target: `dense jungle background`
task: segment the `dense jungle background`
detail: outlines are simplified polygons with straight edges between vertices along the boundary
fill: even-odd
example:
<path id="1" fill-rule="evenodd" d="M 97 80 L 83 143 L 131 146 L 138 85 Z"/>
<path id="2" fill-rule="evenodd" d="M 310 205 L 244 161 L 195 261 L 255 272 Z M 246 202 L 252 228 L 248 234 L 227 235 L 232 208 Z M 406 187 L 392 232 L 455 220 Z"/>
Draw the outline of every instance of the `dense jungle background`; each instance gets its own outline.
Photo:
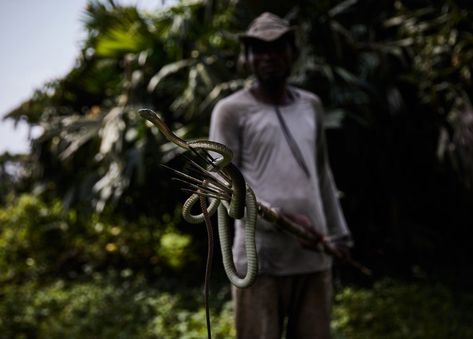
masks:
<path id="1" fill-rule="evenodd" d="M 355 240 L 354 257 L 374 270 L 371 278 L 343 265 L 335 267 L 335 298 L 333 328 L 335 338 L 473 338 L 473 300 L 470 246 L 473 238 L 473 4 L 463 0 L 432 1 L 424 0 L 302 0 L 298 1 L 202 0 L 180 2 L 156 12 L 144 12 L 132 7 L 123 7 L 111 1 L 90 1 L 83 14 L 83 28 L 88 33 L 74 67 L 65 77 L 46 84 L 5 118 L 41 127 L 42 134 L 31 141 L 31 153 L 0 155 L 0 338 L 203 338 L 206 334 L 202 290 L 207 242 L 204 225 L 188 225 L 179 216 L 185 197 L 161 163 L 180 169 L 186 164 L 182 154 L 136 113 L 144 106 L 158 111 L 179 135 L 187 139 L 207 136 L 210 114 L 216 101 L 245 85 L 249 79 L 238 67 L 239 44 L 235 34 L 242 32 L 256 15 L 268 10 L 285 17 L 299 27 L 300 56 L 291 83 L 319 94 L 325 106 L 330 158 L 345 214 Z M 217 257 L 211 283 L 211 306 L 214 337 L 233 338 L 234 332 L 228 282 Z"/>

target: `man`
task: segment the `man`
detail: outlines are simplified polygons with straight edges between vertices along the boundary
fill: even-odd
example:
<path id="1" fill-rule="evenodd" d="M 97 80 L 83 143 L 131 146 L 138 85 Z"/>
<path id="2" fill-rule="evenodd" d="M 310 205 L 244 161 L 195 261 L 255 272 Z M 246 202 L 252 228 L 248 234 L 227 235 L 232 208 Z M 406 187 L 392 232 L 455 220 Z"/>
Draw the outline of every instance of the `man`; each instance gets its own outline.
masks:
<path id="1" fill-rule="evenodd" d="M 251 23 L 247 32 L 239 37 L 244 47 L 245 61 L 257 80 L 252 87 L 243 89 L 222 100 L 216 106 L 211 118 L 210 139 L 226 144 L 234 153 L 234 163 L 238 166 L 259 200 L 279 209 L 294 221 L 338 239 L 349 238 L 349 233 L 336 195 L 336 191 L 328 161 L 322 124 L 322 108 L 319 98 L 313 94 L 288 85 L 287 81 L 297 52 L 293 28 L 284 20 L 270 13 L 264 13 Z M 235 303 L 237 337 L 247 339 L 278 339 L 285 333 L 287 338 L 330 338 L 330 316 L 332 292 L 331 271 L 332 260 L 328 255 L 313 250 L 316 246 L 298 240 L 260 219 L 258 223 L 256 239 L 259 265 L 259 274 L 254 285 L 246 289 L 234 288 L 232 292 Z M 236 269 L 244 275 L 246 267 L 243 222 L 237 220 L 235 227 L 234 252 Z"/>

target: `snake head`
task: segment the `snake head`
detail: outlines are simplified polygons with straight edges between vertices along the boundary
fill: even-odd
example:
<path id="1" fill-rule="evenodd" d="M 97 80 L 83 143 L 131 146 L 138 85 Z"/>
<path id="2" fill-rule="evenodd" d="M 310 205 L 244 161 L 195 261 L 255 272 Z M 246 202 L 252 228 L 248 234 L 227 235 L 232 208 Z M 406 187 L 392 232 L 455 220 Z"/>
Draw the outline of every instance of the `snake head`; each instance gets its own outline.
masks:
<path id="1" fill-rule="evenodd" d="M 156 119 L 161 120 L 156 112 L 150 109 L 139 109 L 138 112 L 142 118 L 149 120 L 150 122 L 154 122 Z"/>
<path id="2" fill-rule="evenodd" d="M 174 143 L 181 147 L 183 147 L 187 149 L 185 141 L 177 137 L 170 129 L 160 117 L 156 112 L 150 109 L 139 109 L 138 112 L 142 118 L 146 119 L 155 125 L 163 134 L 169 141 Z"/>

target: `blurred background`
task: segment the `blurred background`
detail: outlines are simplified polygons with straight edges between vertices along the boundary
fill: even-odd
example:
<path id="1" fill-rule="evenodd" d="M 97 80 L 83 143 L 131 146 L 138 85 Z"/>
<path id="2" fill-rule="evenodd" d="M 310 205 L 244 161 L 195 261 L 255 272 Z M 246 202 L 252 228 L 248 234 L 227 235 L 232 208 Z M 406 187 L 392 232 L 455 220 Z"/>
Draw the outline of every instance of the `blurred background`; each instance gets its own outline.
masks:
<path id="1" fill-rule="evenodd" d="M 470 269 L 473 232 L 473 114 L 472 102 L 473 33 L 473 6 L 469 1 L 387 0 L 310 0 L 265 2 L 252 0 L 136 1 L 23 1 L 0 3 L 2 44 L 0 96 L 0 338 L 201 338 L 206 336 L 202 289 L 207 242 L 204 225 L 189 225 L 179 218 L 184 196 L 161 163 L 180 169 L 186 165 L 181 153 L 139 117 L 136 110 L 147 107 L 158 111 L 175 132 L 185 138 L 206 137 L 212 108 L 219 99 L 244 86 L 247 75 L 238 71 L 239 44 L 236 37 L 256 15 L 269 10 L 299 26 L 298 39 L 303 50 L 290 83 L 319 94 L 326 109 L 330 158 L 345 214 L 355 240 L 354 257 L 374 270 L 371 278 L 343 265 L 335 267 L 335 298 L 333 326 L 335 338 L 473 338 L 473 276 Z M 212 329 L 216 338 L 234 338 L 229 286 L 217 257 L 211 283 Z"/>

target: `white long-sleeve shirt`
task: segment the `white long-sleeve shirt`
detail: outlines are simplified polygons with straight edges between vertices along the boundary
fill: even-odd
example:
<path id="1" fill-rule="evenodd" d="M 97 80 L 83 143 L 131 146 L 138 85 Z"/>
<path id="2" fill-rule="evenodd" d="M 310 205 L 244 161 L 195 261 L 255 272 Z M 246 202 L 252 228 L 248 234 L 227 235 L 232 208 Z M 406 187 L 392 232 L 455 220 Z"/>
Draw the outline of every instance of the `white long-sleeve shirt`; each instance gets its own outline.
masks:
<path id="1" fill-rule="evenodd" d="M 322 106 L 318 97 L 309 92 L 291 87 L 290 89 L 294 99 L 290 104 L 279 107 L 282 117 L 295 140 L 302 154 L 310 173 L 309 178 L 304 172 L 297 162 L 289 146 L 277 117 L 274 106 L 258 101 L 248 89 L 241 90 L 218 102 L 212 114 L 210 130 L 210 139 L 224 144 L 234 152 L 233 163 L 240 169 L 248 184 L 254 191 L 258 200 L 269 203 L 271 207 L 281 208 L 286 212 L 305 215 L 310 218 L 313 227 L 323 234 L 330 236 L 339 236 L 350 235 L 337 197 L 336 190 L 328 160 L 322 122 Z M 259 217 L 256 235 L 256 242 L 260 273 L 283 275 L 313 272 L 328 269 L 331 265 L 331 258 L 325 254 L 303 249 L 295 238 L 278 230 Z M 237 270 L 243 274 L 246 270 L 246 258 L 244 248 L 244 235 L 243 220 L 238 220 L 235 224 L 235 236 L 233 250 Z"/>

